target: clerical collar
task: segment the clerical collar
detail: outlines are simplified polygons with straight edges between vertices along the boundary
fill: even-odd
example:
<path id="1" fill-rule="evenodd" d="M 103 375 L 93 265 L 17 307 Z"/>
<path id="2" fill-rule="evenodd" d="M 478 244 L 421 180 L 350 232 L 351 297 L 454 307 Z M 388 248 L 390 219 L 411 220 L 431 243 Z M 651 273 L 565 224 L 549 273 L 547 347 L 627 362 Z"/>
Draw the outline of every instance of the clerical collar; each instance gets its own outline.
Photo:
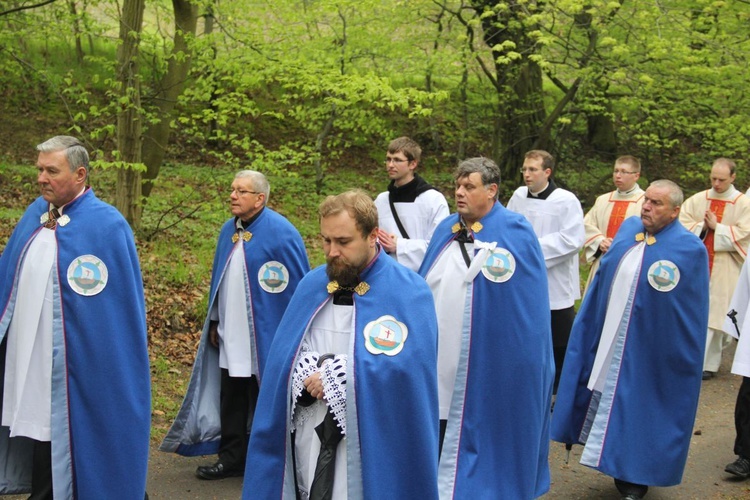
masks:
<path id="1" fill-rule="evenodd" d="M 257 213 L 250 217 L 247 221 L 243 221 L 238 217 L 235 218 L 235 225 L 237 230 L 241 229 L 245 230 L 260 216 L 263 211 L 265 207 L 262 207 Z"/>
<path id="2" fill-rule="evenodd" d="M 530 198 L 538 199 L 542 200 L 546 200 L 557 187 L 554 183 L 552 179 L 549 179 L 546 187 L 541 192 L 537 193 L 532 193 L 530 189 L 528 190 L 527 197 Z"/>
<path id="3" fill-rule="evenodd" d="M 414 202 L 417 196 L 431 189 L 436 189 L 417 174 L 415 174 L 413 179 L 409 182 L 401 186 L 395 186 L 395 181 L 391 181 L 389 184 L 388 189 L 390 200 L 395 203 L 410 203 Z"/>
<path id="4" fill-rule="evenodd" d="M 626 191 L 625 191 L 618 189 L 616 190 L 619 195 L 623 195 L 624 196 L 629 195 L 635 192 L 635 190 L 639 188 L 639 187 L 636 183 L 632 188 Z"/>

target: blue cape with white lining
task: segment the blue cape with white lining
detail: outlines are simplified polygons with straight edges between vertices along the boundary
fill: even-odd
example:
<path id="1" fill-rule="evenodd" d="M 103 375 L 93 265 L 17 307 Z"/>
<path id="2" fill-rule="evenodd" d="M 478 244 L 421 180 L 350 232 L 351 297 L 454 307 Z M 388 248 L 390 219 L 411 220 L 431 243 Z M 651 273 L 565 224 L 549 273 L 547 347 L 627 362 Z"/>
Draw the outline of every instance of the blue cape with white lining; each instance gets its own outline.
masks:
<path id="1" fill-rule="evenodd" d="M 247 304 L 251 313 L 248 318 L 250 328 L 253 363 L 257 366 L 262 377 L 268 352 L 279 322 L 299 282 L 309 269 L 308 259 L 302 238 L 296 228 L 285 218 L 266 206 L 260 215 L 245 229 L 253 235 L 250 241 L 243 243 L 246 270 L 249 283 L 245 283 Z M 187 392 L 180 410 L 170 430 L 160 447 L 161 451 L 173 452 L 186 456 L 217 454 L 221 438 L 220 405 L 220 383 L 219 350 L 209 342 L 210 319 L 207 315 Z M 213 263 L 208 310 L 212 310 L 216 301 L 220 283 L 226 271 L 234 244 L 232 237 L 236 232 L 236 219 L 232 218 L 225 223 L 220 231 Z M 270 277 L 264 274 L 267 264 L 274 261 L 282 264 L 288 272 L 286 287 L 279 293 L 269 286 L 263 287 L 260 281 Z"/>
<path id="2" fill-rule="evenodd" d="M 362 296 L 354 295 L 354 331 L 350 339 L 346 393 L 348 497 L 378 499 L 437 499 L 438 412 L 436 363 L 437 351 L 437 327 L 432 296 L 425 282 L 417 275 L 381 252 L 360 276 L 372 288 Z M 310 272 L 301 282 L 280 325 L 271 349 L 261 389 L 248 451 L 243 492 L 243 499 L 295 499 L 295 475 L 291 455 L 290 419 L 292 414 L 291 385 L 295 364 L 303 338 L 317 312 L 331 298 L 326 289 L 328 279 L 324 265 Z M 366 349 L 365 326 L 385 315 L 390 315 L 406 325 L 408 334 L 401 351 L 397 355 L 373 354 Z"/>
<path id="3" fill-rule="evenodd" d="M 150 429 L 150 382 L 143 289 L 139 264 L 131 229 L 117 210 L 97 198 L 90 188 L 85 193 L 64 207 L 63 215 L 69 217 L 69 223 L 56 227 L 57 261 L 53 269 L 53 346 L 51 439 L 54 497 L 59 498 L 101 498 L 131 500 L 143 498 L 145 493 Z M 13 233 L 0 260 L 0 340 L 4 340 L 16 306 L 18 277 L 22 261 L 29 244 L 41 228 L 40 218 L 48 209 L 48 204 L 41 196 L 29 206 Z M 4 494 L 26 492 L 31 490 L 32 441 L 26 438 L 9 438 L 9 429 L 3 426 L 0 430 L 0 492 Z M 108 273 L 106 287 L 96 295 L 83 295 L 76 292 L 68 282 L 68 268 L 79 256 L 94 255 L 106 266 Z M 0 378 L 5 374 L 5 354 L 0 358 Z"/>
<path id="4" fill-rule="evenodd" d="M 482 229 L 474 233 L 475 240 L 497 243 L 497 247 L 506 249 L 514 256 L 516 267 L 513 276 L 505 282 L 494 282 L 479 273 L 469 287 L 470 301 L 457 312 L 470 319 L 456 335 L 462 335 L 462 347 L 439 468 L 439 489 L 441 498 L 531 498 L 542 495 L 549 489 L 550 479 L 547 460 L 549 447 L 549 413 L 554 373 L 546 270 L 540 246 L 531 226 L 522 215 L 509 211 L 496 201 L 490 212 L 481 219 Z M 427 276 L 435 263 L 455 237 L 450 228 L 460 220 L 457 213 L 441 221 L 431 240 L 419 274 Z"/>
<path id="5" fill-rule="evenodd" d="M 646 246 L 637 276 L 631 310 L 627 310 L 617 336 L 613 360 L 609 366 L 606 385 L 601 393 L 587 389 L 611 295 L 629 291 L 611 289 L 623 255 L 637 244 L 636 235 L 645 231 L 639 216 L 633 216 L 624 222 L 601 262 L 572 328 L 552 421 L 551 439 L 570 444 L 582 443 L 581 433 L 586 432 L 585 464 L 615 478 L 642 485 L 669 486 L 680 483 L 686 461 L 699 398 L 708 316 L 708 263 L 706 249 L 700 240 L 675 220 L 655 235 L 656 242 Z M 653 265 L 662 259 L 678 266 L 680 278 L 673 290 L 660 291 L 648 281 L 654 281 Z M 597 420 L 589 414 L 598 405 Z"/>

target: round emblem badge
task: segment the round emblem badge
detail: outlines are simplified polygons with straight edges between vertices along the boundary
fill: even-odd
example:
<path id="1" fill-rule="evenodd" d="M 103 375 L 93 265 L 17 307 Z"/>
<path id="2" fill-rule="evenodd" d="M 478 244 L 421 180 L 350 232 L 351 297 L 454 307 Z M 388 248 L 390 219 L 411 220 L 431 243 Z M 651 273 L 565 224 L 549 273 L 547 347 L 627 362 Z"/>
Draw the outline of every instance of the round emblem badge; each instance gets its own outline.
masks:
<path id="1" fill-rule="evenodd" d="M 106 287 L 108 279 L 108 271 L 106 265 L 97 257 L 93 255 L 82 255 L 72 261 L 67 270 L 67 278 L 69 285 L 76 293 L 86 296 L 92 296 L 98 294 Z"/>
<path id="2" fill-rule="evenodd" d="M 514 274 L 516 267 L 515 258 L 507 249 L 501 248 L 495 248 L 487 258 L 482 266 L 482 273 L 487 279 L 496 283 L 500 283 L 508 281 Z"/>
<path id="3" fill-rule="evenodd" d="M 289 279 L 289 273 L 286 267 L 278 261 L 269 261 L 261 266 L 258 273 L 258 281 L 262 289 L 270 293 L 281 293 L 286 289 Z"/>
<path id="4" fill-rule="evenodd" d="M 367 350 L 373 354 L 385 354 L 389 356 L 393 356 L 401 352 L 406 339 L 408 335 L 408 330 L 405 324 L 400 322 L 390 315 L 385 315 L 367 324 L 364 330 L 365 345 Z"/>
<path id="5" fill-rule="evenodd" d="M 667 260 L 660 260 L 653 263 L 650 267 L 647 274 L 649 284 L 655 289 L 661 292 L 667 292 L 673 290 L 679 282 L 680 278 L 680 272 L 676 265 L 672 262 Z"/>

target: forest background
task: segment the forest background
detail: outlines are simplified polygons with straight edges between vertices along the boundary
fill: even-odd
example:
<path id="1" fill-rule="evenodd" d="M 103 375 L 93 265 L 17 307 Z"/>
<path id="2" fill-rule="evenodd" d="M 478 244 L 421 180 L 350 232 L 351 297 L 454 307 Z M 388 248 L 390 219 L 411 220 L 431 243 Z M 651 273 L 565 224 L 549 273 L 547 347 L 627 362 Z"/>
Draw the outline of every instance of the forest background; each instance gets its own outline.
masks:
<path id="1" fill-rule="evenodd" d="M 750 48 L 750 0 L 305 0 L 9 0 L 0 3 L 0 252 L 28 203 L 37 196 L 34 146 L 54 134 L 80 136 L 92 152 L 91 183 L 99 196 L 117 206 L 134 228 L 145 278 L 154 391 L 154 439 L 160 438 L 176 412 L 185 388 L 206 309 L 206 295 L 216 234 L 228 215 L 228 188 L 235 171 L 247 167 L 267 173 L 273 186 L 269 206 L 290 218 L 304 236 L 313 266 L 324 261 L 317 235 L 316 207 L 324 196 L 357 186 L 375 195 L 388 185 L 382 162 L 388 141 L 404 134 L 416 139 L 424 149 L 420 173 L 444 192 L 452 205 L 452 171 L 460 159 L 481 155 L 493 158 L 502 167 L 502 202 L 523 182 L 519 171 L 525 151 L 545 148 L 557 158 L 556 182 L 578 195 L 586 211 L 597 195 L 612 189 L 611 171 L 615 157 L 630 153 L 643 161 L 641 186 L 659 178 L 673 179 L 689 194 L 707 187 L 711 162 L 720 155 L 738 161 L 737 188 L 748 188 L 747 159 L 750 143 L 750 95 L 747 91 Z"/>

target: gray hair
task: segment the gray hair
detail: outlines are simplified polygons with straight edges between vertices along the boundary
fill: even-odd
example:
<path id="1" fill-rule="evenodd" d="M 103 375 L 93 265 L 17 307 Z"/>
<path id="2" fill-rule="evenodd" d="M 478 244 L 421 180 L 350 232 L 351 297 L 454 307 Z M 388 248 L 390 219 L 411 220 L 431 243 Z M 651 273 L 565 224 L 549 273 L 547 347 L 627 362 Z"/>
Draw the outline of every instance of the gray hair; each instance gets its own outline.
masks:
<path id="1" fill-rule="evenodd" d="M 88 176 L 89 164 L 89 156 L 87 150 L 77 138 L 70 136 L 55 136 L 36 146 L 37 150 L 41 152 L 48 153 L 65 150 L 66 156 L 71 171 L 75 171 L 79 167 L 83 166 Z"/>
<path id="2" fill-rule="evenodd" d="M 267 204 L 270 193 L 270 186 L 264 174 L 251 170 L 241 170 L 235 175 L 235 179 L 242 178 L 246 178 L 250 179 L 253 185 L 253 190 L 258 192 L 264 194 L 264 206 Z"/>
<path id="3" fill-rule="evenodd" d="M 650 183 L 649 187 L 664 188 L 668 189 L 669 193 L 669 198 L 673 208 L 681 206 L 684 200 L 684 195 L 681 189 L 677 184 L 670 180 L 666 179 L 660 179 Z"/>
<path id="4" fill-rule="evenodd" d="M 453 177 L 457 180 L 468 176 L 473 173 L 480 173 L 482 183 L 485 187 L 495 183 L 499 188 L 501 177 L 501 173 L 499 168 L 493 160 L 483 157 L 475 157 L 460 162 Z M 497 200 L 498 194 L 496 191 L 495 198 Z"/>

